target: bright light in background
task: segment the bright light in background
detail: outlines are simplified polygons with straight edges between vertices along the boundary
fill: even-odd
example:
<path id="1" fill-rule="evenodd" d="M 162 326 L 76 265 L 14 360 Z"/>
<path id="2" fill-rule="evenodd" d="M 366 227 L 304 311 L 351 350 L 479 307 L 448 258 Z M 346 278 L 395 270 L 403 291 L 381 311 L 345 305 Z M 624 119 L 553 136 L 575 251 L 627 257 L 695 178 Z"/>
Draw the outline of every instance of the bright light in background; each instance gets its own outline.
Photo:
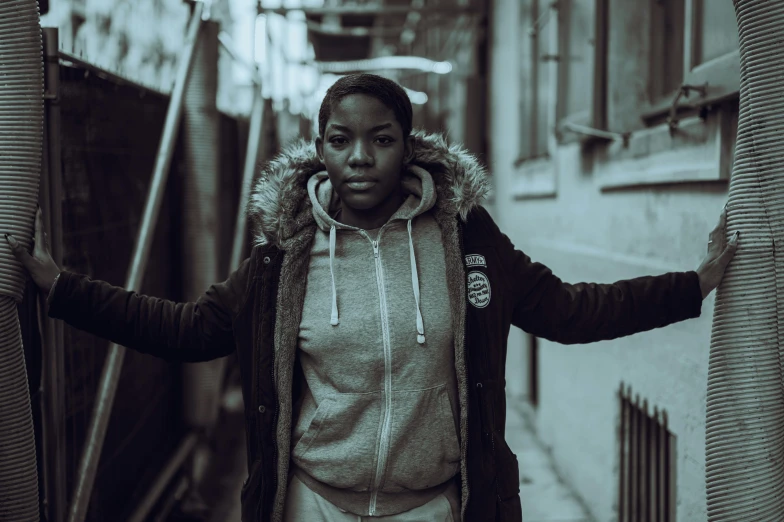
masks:
<path id="1" fill-rule="evenodd" d="M 247 0 L 230 0 L 229 6 L 233 23 L 232 39 L 234 43 L 234 52 L 236 52 L 240 60 L 246 63 L 253 63 L 253 48 L 252 44 L 255 38 L 255 25 L 253 21 L 256 13 L 255 5 Z M 246 85 L 252 83 L 252 74 L 247 67 L 240 63 L 235 62 L 232 66 L 232 75 L 236 83 Z"/>
<path id="2" fill-rule="evenodd" d="M 427 93 L 419 91 L 415 91 L 404 87 L 404 91 L 405 90 L 412 104 L 419 105 L 423 105 L 427 103 L 428 97 Z"/>
<path id="3" fill-rule="evenodd" d="M 256 22 L 257 34 L 255 45 L 257 52 L 257 60 L 262 64 L 263 76 L 266 80 L 262 92 L 264 96 L 272 99 L 276 108 L 282 108 L 285 100 L 289 100 L 289 111 L 295 114 L 307 111 L 307 99 L 316 87 L 319 73 L 310 63 L 313 53 L 307 35 L 307 26 L 304 13 L 300 11 L 290 11 L 287 16 L 272 14 L 259 16 Z M 285 7 L 290 8 L 323 6 L 323 0 L 265 0 L 262 4 L 263 8 Z"/>
<path id="4" fill-rule="evenodd" d="M 260 15 L 255 20 L 255 54 L 256 62 L 261 64 L 266 61 L 267 44 L 266 25 L 266 15 Z"/>
<path id="5" fill-rule="evenodd" d="M 261 0 L 262 8 L 274 8 L 285 7 L 289 8 L 312 7 L 322 7 L 324 4 L 324 0 Z"/>
<path id="6" fill-rule="evenodd" d="M 327 91 L 342 75 L 324 74 L 318 77 L 318 84 L 313 93 L 305 98 L 302 114 L 306 117 L 314 121 L 314 132 L 317 132 L 317 119 L 318 111 Z M 427 93 L 413 90 L 403 87 L 409 97 L 412 104 L 421 105 L 427 103 L 428 99 Z"/>
<path id="7" fill-rule="evenodd" d="M 439 74 L 447 74 L 451 72 L 453 68 L 452 64 L 449 62 L 444 61 L 440 62 L 437 62 L 432 65 L 432 72 Z"/>
<path id="8" fill-rule="evenodd" d="M 305 108 L 305 98 L 316 86 L 313 81 L 312 74 L 308 75 L 308 69 L 312 70 L 314 68 L 303 65 L 308 57 L 308 38 L 306 18 L 302 11 L 292 11 L 286 18 L 285 42 L 284 42 L 286 57 L 290 61 L 286 65 L 286 72 L 287 76 L 285 97 L 289 97 L 290 103 L 289 110 L 294 114 L 300 114 Z"/>
<path id="9" fill-rule="evenodd" d="M 256 62 L 260 65 L 263 79 L 262 95 L 271 98 L 277 108 L 282 108 L 284 99 L 289 101 L 289 111 L 294 114 L 300 113 L 316 121 L 319 107 L 329 87 L 342 75 L 353 71 L 392 70 L 417 70 L 438 74 L 449 74 L 453 69 L 451 62 L 440 62 L 417 56 L 388 56 L 345 62 L 314 62 L 314 52 L 308 40 L 307 26 L 304 13 L 292 10 L 287 16 L 268 14 L 255 17 L 255 35 L 254 46 Z M 295 7 L 316 7 L 325 5 L 323 0 L 262 0 L 262 8 Z M 421 105 L 428 102 L 428 93 L 406 89 L 412 104 Z"/>
<path id="10" fill-rule="evenodd" d="M 318 68 L 323 71 L 337 74 L 358 71 L 402 69 L 417 70 L 439 74 L 449 74 L 453 69 L 451 62 L 437 62 L 424 57 L 408 56 L 383 56 L 363 60 L 327 62 L 316 62 Z"/>

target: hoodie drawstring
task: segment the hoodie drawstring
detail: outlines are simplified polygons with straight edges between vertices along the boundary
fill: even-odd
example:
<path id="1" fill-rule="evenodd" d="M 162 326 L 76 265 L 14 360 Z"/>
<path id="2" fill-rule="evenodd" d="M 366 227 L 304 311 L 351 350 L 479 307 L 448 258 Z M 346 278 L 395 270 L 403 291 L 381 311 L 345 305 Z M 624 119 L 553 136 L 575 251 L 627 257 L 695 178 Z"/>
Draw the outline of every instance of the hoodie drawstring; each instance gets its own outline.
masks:
<path id="1" fill-rule="evenodd" d="M 336 228 L 333 224 L 330 228 L 329 246 L 330 260 L 330 266 L 332 290 L 332 302 L 331 325 L 335 326 L 339 324 L 336 290 L 334 271 L 334 261 L 336 246 Z"/>
<path id="2" fill-rule="evenodd" d="M 409 241 L 412 286 L 415 300 L 417 317 L 416 318 L 417 340 L 418 344 L 425 344 L 425 336 L 424 325 L 420 307 L 420 293 L 415 253 L 414 249 L 412 233 L 412 220 L 408 220 L 407 226 Z M 336 327 L 339 323 L 334 268 L 334 262 L 336 246 L 336 228 L 333 224 L 330 228 L 329 245 L 330 267 L 332 290 L 332 298 L 331 325 Z"/>
<path id="3" fill-rule="evenodd" d="M 425 343 L 425 336 L 423 320 L 420 308 L 420 293 L 417 270 L 416 259 L 414 249 L 412 234 L 412 220 L 409 218 L 407 226 L 409 238 L 409 243 L 411 267 L 411 271 L 412 285 L 415 299 L 417 316 L 416 323 L 418 335 L 417 336 L 417 341 L 420 345 Z"/>

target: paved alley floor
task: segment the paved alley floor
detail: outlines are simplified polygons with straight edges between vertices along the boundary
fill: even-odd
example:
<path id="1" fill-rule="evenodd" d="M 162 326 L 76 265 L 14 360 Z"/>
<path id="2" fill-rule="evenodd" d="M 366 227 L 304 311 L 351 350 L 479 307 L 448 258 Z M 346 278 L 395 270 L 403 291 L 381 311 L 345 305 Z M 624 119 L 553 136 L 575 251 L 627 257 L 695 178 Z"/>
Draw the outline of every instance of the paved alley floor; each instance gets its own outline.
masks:
<path id="1" fill-rule="evenodd" d="M 521 496 L 524 522 L 596 522 L 587 515 L 573 494 L 559 479 L 551 464 L 546 450 L 537 438 L 531 426 L 518 409 L 510 407 L 507 413 L 507 440 L 510 447 L 518 456 L 520 467 Z M 224 456 L 232 462 L 226 467 L 232 470 L 222 477 L 220 482 L 224 493 L 214 500 L 212 516 L 208 522 L 240 522 L 239 490 L 245 477 L 244 444 L 244 434 L 232 438 L 232 445 L 239 453 L 233 456 Z M 240 427 L 235 423 L 227 423 L 235 429 Z"/>
<path id="2" fill-rule="evenodd" d="M 558 477 L 551 464 L 547 451 L 537 438 L 533 428 L 519 410 L 510 406 L 507 410 L 507 419 L 506 440 L 512 451 L 517 455 L 520 469 L 520 492 L 524 522 L 595 522 L 585 511 L 577 499 Z M 509 399 L 508 404 L 514 402 Z"/>

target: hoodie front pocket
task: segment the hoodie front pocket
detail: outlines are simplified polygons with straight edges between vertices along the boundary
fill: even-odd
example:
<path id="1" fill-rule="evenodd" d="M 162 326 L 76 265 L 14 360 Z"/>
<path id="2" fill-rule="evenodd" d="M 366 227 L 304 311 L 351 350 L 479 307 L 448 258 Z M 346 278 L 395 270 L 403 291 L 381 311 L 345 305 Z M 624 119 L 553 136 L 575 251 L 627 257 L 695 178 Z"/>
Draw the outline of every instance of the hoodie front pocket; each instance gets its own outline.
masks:
<path id="1" fill-rule="evenodd" d="M 375 470 L 377 448 L 381 429 L 383 396 L 381 392 L 361 394 L 334 394 L 321 401 L 307 429 L 292 450 L 292 458 L 296 465 L 312 477 L 334 487 L 356 491 L 367 491 L 371 488 Z"/>
<path id="2" fill-rule="evenodd" d="M 460 458 L 460 447 L 452 408 L 446 385 L 442 385 L 424 390 L 400 391 L 393 394 L 393 403 L 390 450 L 384 484 L 381 489 L 389 493 L 407 490 L 421 490 L 439 485 L 454 477 L 458 470 Z"/>

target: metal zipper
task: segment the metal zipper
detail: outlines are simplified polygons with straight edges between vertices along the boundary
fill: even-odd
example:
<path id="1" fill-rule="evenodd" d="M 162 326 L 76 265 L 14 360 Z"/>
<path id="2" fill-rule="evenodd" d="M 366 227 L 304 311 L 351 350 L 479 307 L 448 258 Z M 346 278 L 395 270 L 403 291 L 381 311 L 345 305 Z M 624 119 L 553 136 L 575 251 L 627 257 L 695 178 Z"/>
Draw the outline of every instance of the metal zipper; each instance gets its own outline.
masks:
<path id="1" fill-rule="evenodd" d="M 391 353 L 385 291 L 384 289 L 383 270 L 381 265 L 378 240 L 371 240 L 373 247 L 379 293 L 382 327 L 382 335 L 384 351 L 384 373 L 385 407 L 376 473 L 373 484 L 369 506 L 369 516 L 375 516 L 378 492 L 386 464 L 389 443 L 390 433 L 392 398 L 391 381 Z M 369 239 L 366 233 L 361 232 Z M 379 239 L 382 231 L 379 231 Z"/>

